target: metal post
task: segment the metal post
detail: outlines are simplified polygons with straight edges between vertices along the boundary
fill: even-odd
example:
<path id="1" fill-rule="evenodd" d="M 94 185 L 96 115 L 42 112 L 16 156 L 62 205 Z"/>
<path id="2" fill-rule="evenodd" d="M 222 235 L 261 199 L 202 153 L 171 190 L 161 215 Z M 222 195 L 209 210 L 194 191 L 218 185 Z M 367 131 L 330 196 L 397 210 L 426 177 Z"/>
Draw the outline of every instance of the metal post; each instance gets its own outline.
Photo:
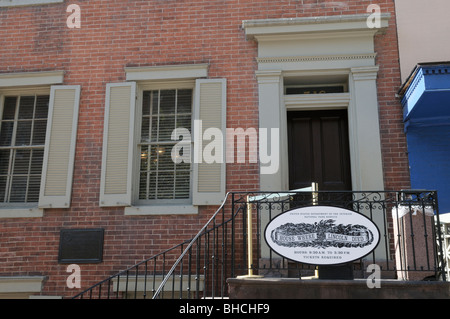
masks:
<path id="1" fill-rule="evenodd" d="M 238 276 L 238 278 L 261 278 L 264 277 L 259 275 L 255 275 L 254 276 L 252 267 L 253 263 L 253 240 L 252 219 L 252 205 L 250 201 L 250 196 L 247 196 L 247 234 L 248 262 L 247 260 L 248 268 L 248 274 L 243 276 Z"/>
<path id="2" fill-rule="evenodd" d="M 314 182 L 312 184 L 312 199 L 313 203 L 311 203 L 315 206 L 319 205 L 318 204 L 318 183 Z"/>
<path id="3" fill-rule="evenodd" d="M 318 183 L 314 182 L 312 182 L 312 205 L 317 206 L 318 204 Z M 319 278 L 318 266 L 315 269 L 313 278 Z"/>

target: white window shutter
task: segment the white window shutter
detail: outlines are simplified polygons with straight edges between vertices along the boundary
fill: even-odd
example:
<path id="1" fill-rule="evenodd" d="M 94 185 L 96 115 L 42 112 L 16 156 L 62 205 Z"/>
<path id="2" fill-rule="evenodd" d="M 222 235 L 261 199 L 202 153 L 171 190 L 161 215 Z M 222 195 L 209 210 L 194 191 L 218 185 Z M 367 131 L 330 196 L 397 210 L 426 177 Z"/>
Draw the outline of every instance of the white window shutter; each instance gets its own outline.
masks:
<path id="1" fill-rule="evenodd" d="M 106 85 L 106 98 L 104 128 L 102 162 L 100 194 L 100 206 L 131 206 L 132 202 L 132 172 L 134 141 L 135 106 L 136 102 L 136 82 L 126 82 L 124 83 L 114 83 Z"/>
<path id="2" fill-rule="evenodd" d="M 194 110 L 194 137 L 193 190 L 192 194 L 193 200 L 193 205 L 220 205 L 225 198 L 226 178 L 225 148 L 226 126 L 226 79 L 196 79 Z M 221 142 L 216 145 L 222 149 L 216 148 L 216 152 L 221 152 L 219 161 L 217 156 L 214 156 L 215 161 L 209 163 L 206 157 L 210 153 L 204 153 L 206 147 L 210 150 L 212 140 L 203 140 L 204 132 L 208 129 L 214 129 L 211 132 L 221 133 L 221 136 L 215 136 L 215 142 Z M 201 128 L 198 126 L 201 122 Z M 221 137 L 221 141 L 217 140 Z"/>
<path id="3" fill-rule="evenodd" d="M 68 85 L 66 86 L 52 86 L 50 96 L 45 148 L 41 182 L 39 202 L 38 205 L 42 208 L 70 208 L 76 140 L 79 108 L 80 93 L 81 87 L 78 85 Z"/>

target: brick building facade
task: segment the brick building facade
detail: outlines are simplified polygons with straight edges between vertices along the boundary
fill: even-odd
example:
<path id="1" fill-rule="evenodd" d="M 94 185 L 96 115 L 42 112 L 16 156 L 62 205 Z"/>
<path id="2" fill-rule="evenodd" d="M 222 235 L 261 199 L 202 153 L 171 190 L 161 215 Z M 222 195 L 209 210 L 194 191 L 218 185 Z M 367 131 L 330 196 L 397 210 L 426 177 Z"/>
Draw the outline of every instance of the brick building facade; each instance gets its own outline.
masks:
<path id="1" fill-rule="evenodd" d="M 401 84 L 396 33 L 394 0 L 340 2 L 321 0 L 275 1 L 144 1 L 128 0 L 124 1 L 76 1 L 80 9 L 80 28 L 68 28 L 66 8 L 73 2 L 63 1 L 20 6 L 6 5 L 0 7 L 0 108 L 2 112 L 0 173 L 2 197 L 0 205 L 0 277 L 13 282 L 37 280 L 39 288 L 3 291 L 6 296 L 13 293 L 70 297 L 80 290 L 67 288 L 67 264 L 58 262 L 61 229 L 104 229 L 103 262 L 82 264 L 82 290 L 122 269 L 192 237 L 204 224 L 220 202 L 219 198 L 229 191 L 268 190 L 270 184 L 276 190 L 288 189 L 287 170 L 282 160 L 277 175 L 260 175 L 259 163 L 232 161 L 212 172 L 199 166 L 185 169 L 192 175 L 174 182 L 173 197 L 164 195 L 163 183 L 157 184 L 163 195 L 157 200 L 153 171 L 145 171 L 144 147 L 149 150 L 172 144 L 144 143 L 145 107 L 149 103 L 163 112 L 163 95 L 190 110 L 174 114 L 176 118 L 200 116 L 205 126 L 207 116 L 199 115 L 205 105 L 218 105 L 211 117 L 222 116 L 217 125 L 221 128 L 263 128 L 268 117 L 261 114 L 269 98 L 262 95 L 270 91 L 274 75 L 288 84 L 302 85 L 311 80 L 317 87 L 332 78 L 346 83 L 339 105 L 317 100 L 310 102 L 322 104 L 322 110 L 349 109 L 352 189 L 359 190 L 375 187 L 397 190 L 409 187 L 409 172 L 401 105 L 396 95 Z M 22 131 L 21 109 L 29 96 L 36 109 L 30 119 L 32 136 L 39 135 L 37 123 L 44 119 L 37 116 L 39 106 L 49 104 L 47 138 L 40 149 L 31 142 L 13 145 Z M 374 121 L 381 142 L 366 140 L 359 125 L 372 116 L 358 113 L 367 103 L 377 115 Z M 33 176 L 41 186 L 40 194 L 22 194 L 23 184 L 14 184 L 22 160 L 28 168 L 24 175 L 30 182 Z M 373 2 L 381 7 L 383 26 L 375 30 L 365 27 L 368 7 Z M 364 155 L 372 141 L 375 151 L 366 156 L 381 158 L 371 173 Z M 124 136 L 126 153 L 121 164 L 121 154 L 111 155 Z M 20 150 L 41 156 L 36 160 L 17 156 Z M 289 43 L 297 43 L 305 52 L 289 52 Z M 163 119 L 161 113 L 151 113 L 149 122 Z M 115 109 L 117 105 L 128 104 L 125 115 Z M 281 145 L 286 133 L 286 124 L 282 124 L 280 134 Z M 123 184 L 124 192 L 111 190 L 107 188 Z M 132 126 L 117 132 L 115 123 Z M 307 51 L 308 46 L 330 52 Z M 165 146 L 158 156 L 169 153 L 170 148 Z M 273 46 L 274 38 L 280 37 L 279 48 Z M 376 84 L 375 94 L 371 95 L 372 83 Z M 334 44 L 335 35 L 343 41 Z M 57 163 L 70 164 L 61 169 Z M 345 52 L 347 43 L 353 52 Z M 53 142 L 55 135 L 63 140 Z M 105 145 L 107 139 L 114 147 Z"/>

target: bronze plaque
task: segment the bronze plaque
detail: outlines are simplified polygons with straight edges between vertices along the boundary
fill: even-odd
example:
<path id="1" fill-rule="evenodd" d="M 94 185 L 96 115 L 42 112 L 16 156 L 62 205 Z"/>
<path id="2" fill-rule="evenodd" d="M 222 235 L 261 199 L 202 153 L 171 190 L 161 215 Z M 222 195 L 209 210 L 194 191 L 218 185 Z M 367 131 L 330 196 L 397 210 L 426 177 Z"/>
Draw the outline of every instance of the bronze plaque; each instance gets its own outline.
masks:
<path id="1" fill-rule="evenodd" d="M 58 259 L 59 263 L 98 263 L 102 262 L 103 249 L 104 229 L 62 229 L 60 232 L 60 237 L 59 254 Z"/>

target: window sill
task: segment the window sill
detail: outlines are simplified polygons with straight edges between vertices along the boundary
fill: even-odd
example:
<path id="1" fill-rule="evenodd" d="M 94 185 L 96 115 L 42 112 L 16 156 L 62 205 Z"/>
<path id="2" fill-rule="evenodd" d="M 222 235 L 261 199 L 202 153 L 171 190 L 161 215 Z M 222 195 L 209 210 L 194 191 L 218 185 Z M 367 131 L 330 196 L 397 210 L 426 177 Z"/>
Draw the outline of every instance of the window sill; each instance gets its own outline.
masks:
<path id="1" fill-rule="evenodd" d="M 41 209 L 37 207 L 0 207 L 0 218 L 20 218 L 39 217 L 43 217 L 43 209 Z"/>
<path id="2" fill-rule="evenodd" d="M 0 277 L 0 293 L 4 294 L 13 293 L 40 293 L 42 288 L 42 284 L 46 277 L 43 276 L 6 276 L 4 277 Z"/>
<path id="3" fill-rule="evenodd" d="M 25 6 L 36 5 L 47 4 L 60 3 L 65 2 L 62 0 L 0 0 L 0 7 L 8 7 Z"/>
<path id="4" fill-rule="evenodd" d="M 125 207 L 124 215 L 187 215 L 198 214 L 198 206 L 188 205 L 154 205 L 150 206 L 137 206 Z"/>

